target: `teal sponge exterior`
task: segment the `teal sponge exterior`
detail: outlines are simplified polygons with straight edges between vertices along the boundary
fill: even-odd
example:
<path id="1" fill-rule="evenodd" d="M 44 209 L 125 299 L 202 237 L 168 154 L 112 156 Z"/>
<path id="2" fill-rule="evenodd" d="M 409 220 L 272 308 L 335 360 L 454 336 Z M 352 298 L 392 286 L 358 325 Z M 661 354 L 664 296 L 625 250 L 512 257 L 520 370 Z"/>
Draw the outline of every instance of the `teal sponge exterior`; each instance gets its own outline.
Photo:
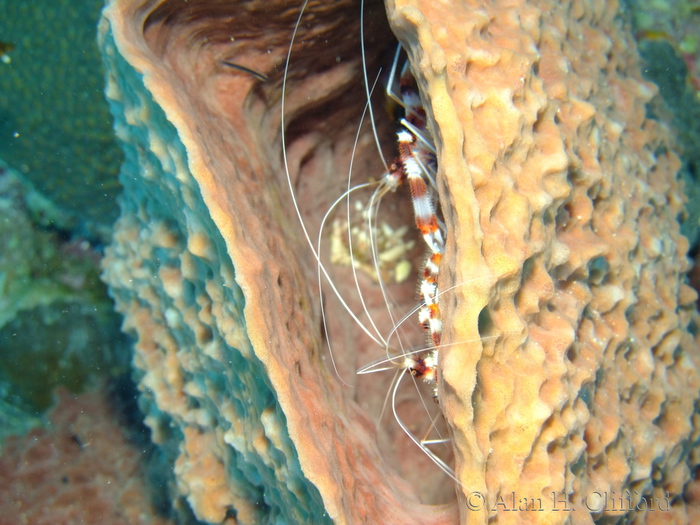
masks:
<path id="1" fill-rule="evenodd" d="M 204 203 L 198 184 L 189 172 L 187 154 L 177 132 L 144 85 L 144 77 L 120 56 L 107 21 L 101 24 L 101 48 L 109 79 L 107 91 L 117 133 L 126 154 L 120 177 L 124 190 L 113 242 L 107 251 L 103 277 L 108 282 L 119 311 L 126 315 L 125 329 L 137 337 L 135 361 L 147 425 L 152 429 L 154 441 L 170 451 L 178 490 L 189 502 L 198 520 L 220 523 L 228 516 L 235 516 L 239 523 L 329 523 L 318 489 L 303 475 L 296 451 L 286 429 L 286 421 L 262 363 L 256 356 L 246 332 L 245 300 L 223 240 Z"/>

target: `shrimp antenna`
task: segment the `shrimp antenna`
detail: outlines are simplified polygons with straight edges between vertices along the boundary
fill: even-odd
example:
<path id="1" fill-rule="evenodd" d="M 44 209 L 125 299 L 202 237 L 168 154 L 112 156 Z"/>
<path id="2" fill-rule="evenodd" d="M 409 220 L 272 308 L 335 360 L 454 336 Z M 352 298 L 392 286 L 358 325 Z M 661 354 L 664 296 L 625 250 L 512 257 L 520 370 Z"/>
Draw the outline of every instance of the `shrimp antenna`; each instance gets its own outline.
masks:
<path id="1" fill-rule="evenodd" d="M 291 177 L 286 145 L 286 121 L 285 116 L 287 76 L 285 73 L 282 83 L 282 93 L 280 105 L 281 114 L 280 121 L 280 126 L 282 141 L 282 152 L 283 164 L 290 193 L 295 211 L 298 219 L 301 225 L 304 236 L 319 267 L 334 293 L 353 320 L 375 343 L 382 344 L 359 319 L 346 302 L 337 288 L 334 284 L 325 266 L 321 261 L 320 255 L 311 239 L 309 232 L 304 222 L 296 197 Z M 288 71 L 291 60 L 292 51 L 300 25 L 303 14 L 308 4 L 309 0 L 305 0 L 302 6 L 301 10 L 294 27 L 289 47 L 285 61 L 285 71 Z"/>

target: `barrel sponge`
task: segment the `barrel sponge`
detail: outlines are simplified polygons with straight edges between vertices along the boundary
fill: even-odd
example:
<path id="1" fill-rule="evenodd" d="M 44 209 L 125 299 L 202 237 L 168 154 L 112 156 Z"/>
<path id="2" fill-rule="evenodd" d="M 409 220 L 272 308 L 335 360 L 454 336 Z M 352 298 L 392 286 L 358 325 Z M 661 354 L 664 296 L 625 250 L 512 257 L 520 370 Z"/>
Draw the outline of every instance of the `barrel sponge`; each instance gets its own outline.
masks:
<path id="1" fill-rule="evenodd" d="M 253 77 L 214 74 L 213 48 L 192 45 L 188 39 L 201 28 L 156 21 L 163 11 L 152 14 L 129 1 L 110 3 L 100 28 L 100 44 L 109 75 L 107 91 L 126 158 L 121 175 L 125 193 L 112 244 L 104 259 L 104 276 L 125 319 L 124 328 L 137 337 L 135 359 L 146 418 L 155 440 L 176 453 L 173 460 L 177 486 L 199 520 L 216 524 L 234 518 L 240 523 L 286 523 L 363 522 L 365 516 L 396 515 L 396 522 L 419 523 L 399 498 L 411 495 L 383 484 L 382 461 L 368 436 L 370 424 L 359 409 L 347 406 L 323 370 L 317 305 L 305 283 L 311 280 L 313 265 L 303 253 L 297 233 L 292 233 L 292 221 L 281 217 L 277 177 L 281 177 L 278 149 L 253 134 L 279 107 L 263 117 L 233 90 L 251 89 Z M 270 3 L 264 4 L 262 12 L 269 16 Z M 195 70 L 206 63 L 202 77 Z"/>
<path id="2" fill-rule="evenodd" d="M 447 288 L 477 275 L 491 275 L 488 287 L 479 281 L 456 288 L 455 298 L 441 303 L 446 322 L 441 355 L 441 405 L 453 431 L 459 476 L 467 503 L 471 491 L 545 498 L 562 493 L 575 507 L 595 492 L 618 494 L 634 490 L 633 500 L 670 496 L 678 520 L 687 519 L 683 496 L 698 461 L 691 451 L 697 444 L 698 340 L 689 328 L 697 324 L 696 293 L 684 284 L 688 241 L 678 232 L 683 200 L 677 177 L 679 159 L 671 152 L 668 134 L 657 122 L 645 118 L 645 105 L 656 94 L 656 87 L 642 80 L 635 44 L 616 16 L 618 6 L 612 2 L 467 2 L 452 4 L 395 0 L 389 7 L 391 25 L 409 51 L 434 121 L 442 178 L 441 195 L 449 236 L 441 287 Z M 586 520 L 623 515 L 610 507 L 595 507 Z M 546 512 L 537 517 L 548 522 L 562 522 L 565 517 Z M 630 513 L 629 519 L 645 519 L 643 510 Z M 481 344 L 449 344 L 483 338 Z"/>
<path id="3" fill-rule="evenodd" d="M 689 517 L 697 488 L 689 483 L 699 458 L 692 450 L 699 436 L 693 407 L 699 395 L 697 343 L 687 326 L 697 321 L 694 292 L 683 284 L 687 243 L 678 230 L 683 200 L 675 176 L 678 165 L 663 127 L 645 118 L 644 105 L 654 94 L 653 86 L 641 80 L 634 45 L 615 19 L 616 5 L 599 1 L 477 3 L 387 2 L 389 22 L 410 56 L 438 148 L 440 198 L 448 235 L 441 277 L 444 342 L 439 358 L 439 398 L 455 450 L 458 500 L 430 507 L 396 471 L 376 444 L 377 433 L 364 409 L 363 388 L 348 392 L 327 366 L 316 284 L 316 262 L 293 215 L 281 152 L 280 94 L 291 32 L 299 13 L 286 2 L 110 1 L 100 26 L 100 43 L 109 78 L 107 92 L 126 157 L 121 176 L 125 192 L 113 242 L 104 260 L 104 274 L 129 332 L 137 337 L 134 361 L 153 438 L 171 451 L 177 485 L 199 519 L 208 522 L 444 523 L 487 520 L 555 523 L 621 517 L 619 510 L 581 511 L 588 495 L 630 489 L 648 498 L 668 496 L 679 520 Z M 289 170 L 307 224 L 316 225 L 342 188 L 364 102 L 356 3 L 310 1 L 288 71 L 284 112 Z M 333 315 L 328 321 L 338 367 L 358 359 L 365 346 L 349 316 Z M 501 512 L 490 504 L 511 493 L 543 502 L 542 513 Z M 382 173 L 371 141 L 360 141 L 354 155 L 366 174 Z M 580 508 L 578 513 L 556 512 L 551 493 Z M 367 39 L 380 48 L 386 43 L 381 29 Z M 414 448 L 406 451 L 409 462 L 422 454 Z M 368 68 L 376 68 L 379 59 L 368 53 Z M 630 519 L 643 519 L 644 512 L 628 511 Z"/>

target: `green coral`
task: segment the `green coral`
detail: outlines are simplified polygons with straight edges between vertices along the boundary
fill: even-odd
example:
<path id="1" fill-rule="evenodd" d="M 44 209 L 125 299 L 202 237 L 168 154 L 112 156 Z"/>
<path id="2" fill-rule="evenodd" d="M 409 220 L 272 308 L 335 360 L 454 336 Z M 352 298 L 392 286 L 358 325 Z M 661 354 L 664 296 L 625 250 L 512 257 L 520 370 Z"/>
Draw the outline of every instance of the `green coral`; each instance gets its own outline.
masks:
<path id="1" fill-rule="evenodd" d="M 694 251 L 700 247 L 700 147 L 700 99 L 694 82 L 698 82 L 698 68 L 700 64 L 697 29 L 700 22 L 700 3 L 696 0 L 628 0 L 623 2 L 624 10 L 638 38 L 639 51 L 644 61 L 643 73 L 647 79 L 657 84 L 663 105 L 657 100 L 649 108 L 656 118 L 666 121 L 672 125 L 682 163 L 680 174 L 685 184 L 684 190 L 688 199 L 687 216 L 682 225 L 682 231 L 690 240 Z"/>
<path id="2" fill-rule="evenodd" d="M 59 301 L 51 305 L 41 305 L 21 313 L 0 331 L 0 344 L 3 348 L 2 365 L 0 376 L 6 385 L 6 397 L 17 406 L 35 410 L 44 410 L 50 407 L 55 387 L 61 384 L 74 393 L 81 392 L 98 373 L 114 375 L 125 368 L 126 363 L 119 363 L 113 352 L 114 343 L 122 339 L 112 318 L 111 305 L 103 303 L 93 306 L 86 302 L 74 301 Z M 105 334 L 105 327 L 109 336 Z"/>
<path id="3" fill-rule="evenodd" d="M 8 53 L 9 63 L 0 63 L 0 157 L 16 168 L 53 202 L 74 215 L 73 225 L 57 225 L 63 229 L 81 228 L 79 233 L 106 240 L 118 211 L 115 200 L 120 191 L 117 176 L 121 153 L 113 136 L 112 123 L 103 93 L 103 72 L 96 44 L 95 28 L 103 1 L 39 0 L 30 1 L 0 0 L 0 40 L 14 44 L 15 49 Z"/>
<path id="4" fill-rule="evenodd" d="M 688 69 L 674 47 L 668 41 L 640 41 L 640 50 L 646 62 L 645 73 L 647 78 L 657 83 L 666 108 L 671 112 L 673 131 L 680 149 L 682 164 L 680 174 L 685 184 L 684 190 L 688 200 L 686 207 L 687 217 L 682 226 L 682 231 L 690 240 L 692 246 L 697 247 L 700 243 L 700 148 L 700 103 L 697 99 L 688 78 Z M 664 110 L 660 109 L 657 113 L 662 114 Z"/>
<path id="5" fill-rule="evenodd" d="M 56 216 L 55 212 L 43 197 L 11 169 L 0 165 L 0 245 L 4 248 L 0 256 L 0 419 L 14 411 L 2 409 L 3 404 L 27 411 L 40 411 L 49 407 L 54 387 L 61 384 L 78 393 L 97 373 L 122 372 L 127 368 L 128 354 L 124 337 L 119 331 L 120 319 L 113 311 L 113 306 L 99 277 L 99 256 L 85 240 L 66 240 L 61 234 L 44 229 L 35 221 Z"/>

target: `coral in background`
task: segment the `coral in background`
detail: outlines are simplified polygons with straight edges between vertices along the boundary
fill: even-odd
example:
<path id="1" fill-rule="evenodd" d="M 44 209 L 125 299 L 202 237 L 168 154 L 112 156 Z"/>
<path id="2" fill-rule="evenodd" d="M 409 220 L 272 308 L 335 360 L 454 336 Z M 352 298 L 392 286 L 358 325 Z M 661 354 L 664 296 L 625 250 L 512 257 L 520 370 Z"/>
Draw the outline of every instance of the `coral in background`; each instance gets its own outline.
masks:
<path id="1" fill-rule="evenodd" d="M 2 452 L 2 445 L 7 437 L 13 435 L 24 435 L 32 428 L 40 425 L 44 422 L 42 418 L 38 417 L 35 412 L 6 401 L 6 399 L 9 395 L 5 388 L 0 391 L 0 455 Z"/>
<path id="2" fill-rule="evenodd" d="M 685 185 L 684 193 L 688 198 L 686 209 L 687 215 L 682 224 L 682 231 L 690 240 L 692 253 L 697 257 L 700 246 L 700 34 L 697 29 L 700 24 L 700 4 L 695 0 L 678 0 L 659 2 L 652 0 L 629 0 L 623 4 L 626 8 L 625 15 L 630 18 L 644 63 L 642 69 L 644 76 L 658 85 L 660 96 L 649 106 L 655 117 L 672 125 L 675 143 L 682 162 L 680 173 Z M 695 272 L 700 271 L 698 260 Z"/>
<path id="3" fill-rule="evenodd" d="M 104 389 L 87 392 L 75 398 L 61 388 L 57 392 L 56 406 L 50 414 L 51 425 L 45 429 L 34 429 L 26 437 L 10 437 L 0 459 L 0 524 L 63 525 L 92 524 L 121 525 L 165 525 L 172 522 L 155 512 L 151 500 L 153 493 L 146 481 L 143 467 L 144 457 L 139 447 L 130 443 L 105 399 Z"/>
<path id="4" fill-rule="evenodd" d="M 697 29 L 700 22 L 700 3 L 696 0 L 623 0 L 622 4 L 625 14 L 629 16 L 633 24 L 636 38 L 642 42 L 667 42 L 673 45 L 682 58 L 687 68 L 688 81 L 696 98 L 696 102 L 700 101 L 700 35 Z M 685 77 L 676 87 L 683 88 L 686 81 Z M 642 54 L 647 55 L 643 49 Z"/>
<path id="5" fill-rule="evenodd" d="M 119 332 L 119 318 L 113 314 L 112 305 L 103 297 L 103 303 L 92 304 L 76 300 L 70 301 L 57 300 L 48 305 L 40 305 L 32 309 L 23 311 L 0 330 L 0 383 L 5 389 L 3 397 L 13 401 L 18 406 L 42 412 L 50 406 L 51 393 L 55 386 L 62 385 L 75 393 L 82 391 L 97 376 L 123 373 L 129 367 L 129 340 Z"/>
<path id="6" fill-rule="evenodd" d="M 665 517 L 683 522 L 697 516 L 698 419 L 695 408 L 700 394 L 696 293 L 685 284 L 687 241 L 678 231 L 683 198 L 675 175 L 679 165 L 663 126 L 645 117 L 645 106 L 655 94 L 654 86 L 642 80 L 634 42 L 621 25 L 614 2 L 587 1 L 483 2 L 440 3 L 414 0 L 388 1 L 389 22 L 410 55 L 438 148 L 442 209 L 449 234 L 441 275 L 444 339 L 440 354 L 440 406 L 450 427 L 456 458 L 458 500 L 442 506 L 421 505 L 418 491 L 401 479 L 374 441 L 376 433 L 363 409 L 382 388 L 343 389 L 324 366 L 321 321 L 314 288 L 316 265 L 293 217 L 280 156 L 279 107 L 281 80 L 295 13 L 286 2 L 147 2 L 111 1 L 101 25 L 101 45 L 109 74 L 107 91 L 127 160 L 122 172 L 125 196 L 114 240 L 104 261 L 104 273 L 129 331 L 137 337 L 135 364 L 153 439 L 172 448 L 178 488 L 200 520 L 216 523 L 234 516 L 239 523 L 320 521 L 329 517 L 338 523 L 441 523 L 465 521 L 592 523 L 594 519 L 640 521 L 661 513 L 582 506 L 595 494 L 635 490 L 638 497 L 670 501 Z M 286 104 L 288 160 L 305 218 L 314 226 L 341 189 L 362 105 L 359 49 L 353 38 L 359 23 L 353 2 L 310 2 L 290 67 Z M 335 313 L 329 327 L 341 365 L 362 358 L 365 344 L 353 322 Z M 513 493 L 544 502 L 542 512 L 501 512 L 495 503 Z M 354 161 L 369 173 L 382 173 L 371 144 L 361 144 Z M 220 66 L 223 58 L 268 75 L 267 81 Z M 579 512 L 557 512 L 552 493 Z M 368 40 L 382 52 L 381 25 Z M 404 450 L 408 462 L 421 454 L 415 449 Z"/>
<path id="7" fill-rule="evenodd" d="M 0 396 L 16 421 L 17 410 L 42 411 L 50 406 L 52 390 L 60 383 L 74 392 L 80 391 L 95 374 L 122 373 L 128 368 L 130 352 L 127 339 L 119 330 L 121 320 L 113 310 L 113 305 L 99 276 L 100 255 L 92 245 L 83 239 L 67 239 L 62 235 L 45 227 L 47 219 L 57 213 L 50 203 L 15 171 L 0 163 L 0 256 Z"/>
<path id="8" fill-rule="evenodd" d="M 117 213 L 116 198 L 120 190 L 116 176 L 121 156 L 111 130 L 111 119 L 102 95 L 102 70 L 95 39 L 95 27 L 103 1 L 89 0 L 77 3 L 69 0 L 38 0 L 30 2 L 0 0 L 0 38 L 15 45 L 6 64 L 0 61 L 0 157 L 17 168 L 46 196 L 69 215 L 68 222 L 54 225 L 105 242 L 109 237 Z"/>

